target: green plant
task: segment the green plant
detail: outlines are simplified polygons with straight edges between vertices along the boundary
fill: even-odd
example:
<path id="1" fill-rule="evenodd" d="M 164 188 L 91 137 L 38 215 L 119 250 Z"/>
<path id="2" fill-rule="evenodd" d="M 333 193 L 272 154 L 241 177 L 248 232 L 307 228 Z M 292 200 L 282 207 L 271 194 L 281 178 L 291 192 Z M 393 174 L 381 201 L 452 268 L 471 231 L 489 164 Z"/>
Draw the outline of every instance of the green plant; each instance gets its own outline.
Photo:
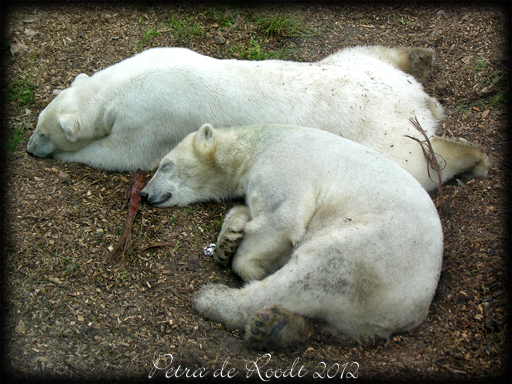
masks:
<path id="1" fill-rule="evenodd" d="M 469 70 L 473 83 L 473 89 L 480 98 L 476 101 L 472 103 L 462 102 L 460 108 L 464 110 L 469 110 L 474 106 L 478 106 L 484 109 L 494 106 L 507 106 L 510 98 L 510 79 L 504 71 L 497 69 L 486 59 L 482 58 L 468 62 L 458 73 L 458 77 Z"/>
<path id="2" fill-rule="evenodd" d="M 214 227 L 213 229 L 214 233 L 220 232 L 222 225 L 224 221 L 224 216 L 220 213 L 218 216 L 217 221 L 216 219 L 213 223 Z"/>
<path id="3" fill-rule="evenodd" d="M 271 37 L 275 36 L 282 37 L 302 36 L 305 33 L 305 29 L 302 25 L 302 21 L 295 15 L 286 15 L 278 13 L 272 16 L 262 17 L 255 20 L 255 21 L 260 27 L 264 35 Z"/>
<path id="4" fill-rule="evenodd" d="M 224 7 L 214 7 L 209 9 L 209 10 L 205 12 L 205 16 L 211 17 L 220 27 L 224 27 L 229 28 L 235 25 L 240 15 L 238 11 L 234 12 Z"/>
<path id="5" fill-rule="evenodd" d="M 64 268 L 66 268 L 66 269 L 63 274 L 66 275 L 69 273 L 70 273 L 76 268 L 80 265 L 79 264 L 75 262 L 64 256 L 61 256 L 61 263 Z"/>
<path id="6" fill-rule="evenodd" d="M 149 43 L 150 39 L 154 38 L 160 35 L 162 33 L 158 32 L 157 28 L 153 28 L 143 32 L 143 37 L 137 42 L 136 47 L 136 51 L 139 52 L 143 50 L 147 45 Z"/>
<path id="7" fill-rule="evenodd" d="M 507 79 L 507 83 L 502 91 L 488 97 L 484 98 L 483 103 L 485 107 L 500 106 L 507 106 L 509 105 L 510 97 L 510 79 Z"/>
<path id="8" fill-rule="evenodd" d="M 33 277 L 30 277 L 23 281 L 23 282 L 19 292 L 18 291 L 17 298 L 19 298 L 25 290 L 26 285 L 31 281 Z"/>
<path id="9" fill-rule="evenodd" d="M 219 274 L 215 272 L 214 272 L 211 278 L 211 279 L 213 283 L 217 283 L 221 282 L 221 278 Z"/>
<path id="10" fill-rule="evenodd" d="M 239 59 L 252 60 L 284 59 L 290 58 L 291 54 L 286 50 L 279 50 L 268 52 L 263 50 L 263 46 L 264 40 L 262 39 L 255 40 L 252 36 L 248 46 L 248 47 L 241 45 L 234 49 L 231 49 L 231 51 L 238 54 Z"/>
<path id="11" fill-rule="evenodd" d="M 401 17 L 396 16 L 396 20 L 403 25 L 407 24 L 402 20 L 404 19 L 399 18 Z"/>
<path id="12" fill-rule="evenodd" d="M 9 131 L 8 139 L 6 145 L 8 149 L 14 152 L 15 152 L 18 145 L 22 142 L 26 141 L 25 135 L 27 131 L 26 125 L 23 123 Z"/>
<path id="13" fill-rule="evenodd" d="M 180 245 L 180 240 L 178 239 L 175 245 L 173 250 L 174 252 L 177 251 Z"/>
<path id="14" fill-rule="evenodd" d="M 462 101 L 459 105 L 457 109 L 460 113 L 464 113 L 465 114 L 464 118 L 467 118 L 471 112 L 472 108 L 474 104 L 471 103 L 466 100 L 467 101 Z"/>
<path id="15" fill-rule="evenodd" d="M 203 26 L 199 23 L 194 23 L 195 19 L 193 17 L 185 18 L 181 18 L 176 15 L 172 15 L 171 19 L 169 23 L 169 29 L 174 33 L 174 37 L 178 39 L 189 38 L 193 35 L 201 35 L 203 32 Z"/>
<path id="16" fill-rule="evenodd" d="M 171 225 L 176 223 L 180 219 L 178 215 L 174 214 L 173 215 L 170 220 L 170 223 Z"/>
<path id="17" fill-rule="evenodd" d="M 9 83 L 7 90 L 7 99 L 10 101 L 15 101 L 21 106 L 26 106 L 34 103 L 34 97 L 36 86 L 28 80 L 17 79 Z"/>

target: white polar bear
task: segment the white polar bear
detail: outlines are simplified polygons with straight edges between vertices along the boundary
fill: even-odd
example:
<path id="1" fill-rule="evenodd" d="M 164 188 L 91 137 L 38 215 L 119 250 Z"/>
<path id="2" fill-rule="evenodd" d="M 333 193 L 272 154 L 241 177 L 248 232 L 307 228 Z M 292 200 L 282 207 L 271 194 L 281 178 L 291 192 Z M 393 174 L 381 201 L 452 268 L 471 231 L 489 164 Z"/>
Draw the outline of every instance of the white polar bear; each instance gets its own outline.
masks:
<path id="1" fill-rule="evenodd" d="M 277 348 L 303 341 L 313 329 L 311 319 L 325 324 L 328 329 L 357 337 L 384 336 L 413 329 L 425 319 L 440 276 L 443 250 L 443 234 L 437 211 L 428 194 L 412 176 L 390 160 L 374 151 L 330 133 L 308 128 L 284 126 L 257 126 L 215 130 L 207 123 L 196 132 L 189 135 L 162 159 L 157 171 L 141 193 L 156 206 L 182 206 L 199 201 L 245 197 L 246 206 L 235 207 L 226 216 L 215 250 L 215 261 L 226 265 L 232 256 L 232 268 L 247 284 L 239 290 L 220 285 L 205 285 L 195 296 L 193 306 L 201 315 L 219 321 L 229 328 L 246 328 L 245 339 L 252 347 Z"/>
<path id="2" fill-rule="evenodd" d="M 424 81 L 433 62 L 433 51 L 420 48 L 387 48 L 376 46 L 343 49 L 319 62 L 307 63 L 274 60 L 260 61 L 219 60 L 182 48 L 153 48 L 89 76 L 80 73 L 69 88 L 61 92 L 40 114 L 36 128 L 27 145 L 27 152 L 37 157 L 52 157 L 64 161 L 84 163 L 97 168 L 116 171 L 154 170 L 164 156 L 189 133 L 205 122 L 218 126 L 235 126 L 259 124 L 286 124 L 306 126 L 329 131 L 378 151 L 407 170 L 428 190 L 438 187 L 437 177 L 430 178 L 427 165 L 421 145 L 406 135 L 425 140 L 409 121 L 416 116 L 430 139 L 441 164 L 443 182 L 460 173 L 478 177 L 486 176 L 489 165 L 487 157 L 479 148 L 434 136 L 436 127 L 443 115 L 442 107 L 425 93 L 421 84 L 404 69 Z"/>

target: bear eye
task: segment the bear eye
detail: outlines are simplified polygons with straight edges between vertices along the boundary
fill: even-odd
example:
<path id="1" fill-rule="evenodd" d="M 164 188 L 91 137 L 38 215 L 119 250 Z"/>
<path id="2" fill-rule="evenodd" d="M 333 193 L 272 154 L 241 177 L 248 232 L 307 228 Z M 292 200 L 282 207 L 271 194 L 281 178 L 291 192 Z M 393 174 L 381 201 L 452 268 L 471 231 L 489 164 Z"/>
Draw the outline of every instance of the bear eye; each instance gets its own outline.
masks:
<path id="1" fill-rule="evenodd" d="M 161 169 L 162 171 L 166 172 L 171 171 L 174 167 L 174 163 L 170 162 L 165 164 L 164 164 Z"/>

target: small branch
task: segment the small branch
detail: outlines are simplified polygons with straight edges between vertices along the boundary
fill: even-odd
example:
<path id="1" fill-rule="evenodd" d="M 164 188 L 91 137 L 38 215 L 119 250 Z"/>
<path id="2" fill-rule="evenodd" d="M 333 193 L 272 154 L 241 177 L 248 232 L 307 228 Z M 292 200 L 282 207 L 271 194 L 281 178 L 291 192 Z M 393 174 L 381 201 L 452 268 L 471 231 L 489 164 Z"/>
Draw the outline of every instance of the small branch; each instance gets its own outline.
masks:
<path id="1" fill-rule="evenodd" d="M 420 140 L 414 137 L 408 135 L 404 135 L 418 142 L 422 149 L 427 165 L 427 172 L 430 179 L 434 181 L 430 174 L 430 167 L 436 170 L 438 178 L 439 192 L 440 204 L 443 205 L 443 195 L 441 173 L 442 168 L 440 167 L 436 157 L 435 153 L 428 137 L 425 131 L 421 126 L 416 116 L 415 118 L 410 118 L 410 121 L 415 128 L 422 134 L 425 139 L 424 141 L 420 141 Z M 444 163 L 446 167 L 446 162 L 443 158 Z"/>
<path id="2" fill-rule="evenodd" d="M 150 245 L 144 248 L 141 252 L 143 252 L 147 250 L 152 248 L 156 248 L 170 246 L 175 246 L 175 242 L 173 243 L 169 242 L 166 242 L 162 243 L 158 243 Z"/>
<path id="3" fill-rule="evenodd" d="M 108 257 L 108 262 L 116 262 L 122 259 L 124 260 L 129 250 L 131 243 L 131 231 L 140 203 L 141 198 L 140 195 L 147 172 L 145 171 L 137 170 L 127 190 L 123 207 L 129 202 L 128 207 L 128 215 L 121 235 L 113 250 Z"/>

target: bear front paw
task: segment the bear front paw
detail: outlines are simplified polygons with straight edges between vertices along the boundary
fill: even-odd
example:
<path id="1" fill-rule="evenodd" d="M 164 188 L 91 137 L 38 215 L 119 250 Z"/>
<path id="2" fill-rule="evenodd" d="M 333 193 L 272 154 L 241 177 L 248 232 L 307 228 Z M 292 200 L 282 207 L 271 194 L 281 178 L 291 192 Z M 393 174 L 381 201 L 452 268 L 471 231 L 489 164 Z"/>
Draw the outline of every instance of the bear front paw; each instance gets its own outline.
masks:
<path id="1" fill-rule="evenodd" d="M 228 214 L 225 219 L 214 250 L 213 256 L 216 263 L 223 265 L 227 265 L 235 253 L 240 243 L 242 242 L 244 234 L 244 229 L 246 224 L 250 219 L 250 214 L 248 206 L 235 206 Z"/>
<path id="2" fill-rule="evenodd" d="M 221 233 L 218 240 L 217 244 L 213 252 L 214 261 L 219 264 L 226 266 L 236 251 L 239 245 L 243 239 L 243 228 L 239 229 L 234 227 L 230 227 L 225 233 Z"/>

